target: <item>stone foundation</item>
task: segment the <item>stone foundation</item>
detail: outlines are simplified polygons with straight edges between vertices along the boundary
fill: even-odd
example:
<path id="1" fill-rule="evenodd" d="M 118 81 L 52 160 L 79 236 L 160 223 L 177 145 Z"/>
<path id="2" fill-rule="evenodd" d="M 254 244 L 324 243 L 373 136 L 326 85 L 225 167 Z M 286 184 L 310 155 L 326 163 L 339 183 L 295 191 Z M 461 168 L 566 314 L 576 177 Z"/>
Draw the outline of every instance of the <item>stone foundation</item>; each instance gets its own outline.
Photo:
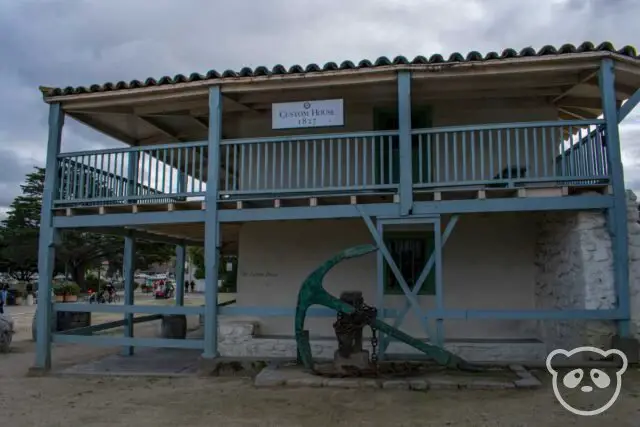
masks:
<path id="1" fill-rule="evenodd" d="M 536 309 L 615 309 L 616 300 L 614 279 L 612 245 L 604 212 L 580 212 L 556 212 L 542 214 L 538 224 L 538 238 L 536 244 L 536 259 L 537 271 L 535 293 Z M 574 321 L 539 321 L 540 338 L 547 344 L 547 351 L 557 348 L 573 348 L 584 344 L 601 348 L 610 348 L 612 338 L 616 332 L 615 323 L 611 321 L 591 321 L 578 320 Z M 635 195 L 628 191 L 628 213 L 631 299 L 633 322 L 632 332 L 637 339 L 640 323 L 640 226 L 638 222 L 638 208 Z"/>
<path id="2" fill-rule="evenodd" d="M 296 359 L 296 343 L 294 338 L 281 338 L 261 337 L 259 333 L 259 323 L 246 321 L 221 322 L 219 329 L 219 344 L 218 349 L 222 357 L 277 358 Z M 479 342 L 453 342 L 444 344 L 446 349 L 470 361 L 479 362 L 501 362 L 543 360 L 547 354 L 544 344 L 536 342 L 509 342 L 501 343 Z M 317 339 L 311 338 L 311 345 L 312 354 L 315 359 L 333 360 L 334 354 L 337 349 L 337 342 L 335 338 Z M 392 342 L 387 349 L 388 354 L 414 354 L 418 356 L 423 353 L 403 343 Z M 363 345 L 366 351 L 371 351 L 370 343 L 366 339 Z"/>

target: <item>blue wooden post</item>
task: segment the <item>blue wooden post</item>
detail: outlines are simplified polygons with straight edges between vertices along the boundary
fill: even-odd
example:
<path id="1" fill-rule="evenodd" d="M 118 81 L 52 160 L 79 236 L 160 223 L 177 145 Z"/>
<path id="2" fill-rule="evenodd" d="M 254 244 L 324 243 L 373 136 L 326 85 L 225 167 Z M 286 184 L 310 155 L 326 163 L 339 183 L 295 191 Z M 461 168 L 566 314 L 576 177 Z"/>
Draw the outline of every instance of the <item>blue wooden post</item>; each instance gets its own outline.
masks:
<path id="1" fill-rule="evenodd" d="M 134 283 L 135 261 L 135 240 L 131 231 L 125 238 L 125 241 L 123 259 L 124 297 L 124 302 L 125 306 L 130 306 L 134 305 Z M 134 332 L 133 313 L 125 313 L 124 318 L 124 336 L 130 338 L 134 337 Z M 122 354 L 128 356 L 133 355 L 134 351 L 134 346 L 126 346 L 122 348 Z"/>
<path id="2" fill-rule="evenodd" d="M 36 358 L 34 368 L 45 371 L 51 369 L 51 330 L 53 319 L 51 283 L 55 264 L 55 245 L 57 241 L 57 232 L 52 223 L 52 213 L 54 197 L 59 183 L 59 175 L 57 169 L 58 162 L 57 157 L 60 151 L 62 130 L 64 123 L 64 113 L 59 103 L 50 104 L 49 117 L 49 127 L 45 178 L 41 214 L 41 220 L 39 238 L 38 261 L 38 290 Z"/>
<path id="3" fill-rule="evenodd" d="M 609 163 L 609 170 L 613 191 L 614 202 L 608 213 L 609 227 L 611 235 L 614 260 L 614 278 L 619 309 L 623 311 L 626 318 L 618 321 L 618 332 L 621 337 L 628 337 L 630 333 L 629 323 L 630 311 L 628 236 L 626 209 L 626 197 L 624 183 L 623 164 L 622 166 L 618 122 L 618 113 L 616 107 L 614 64 L 612 60 L 608 58 L 602 60 L 599 76 L 599 80 L 603 109 L 603 117 L 606 122 L 606 131 L 607 155 Z"/>
<path id="4" fill-rule="evenodd" d="M 411 74 L 407 71 L 400 71 L 398 74 L 397 86 L 398 94 L 398 112 L 399 134 L 399 165 L 400 181 L 399 185 L 400 211 L 400 215 L 409 215 L 413 205 L 413 188 L 411 126 Z"/>
<path id="5" fill-rule="evenodd" d="M 185 280 L 185 268 L 186 248 L 184 244 L 176 245 L 176 260 L 175 269 L 176 291 L 176 306 L 184 306 Z"/>
<path id="6" fill-rule="evenodd" d="M 212 86 L 209 91 L 209 133 L 207 155 L 206 204 L 205 219 L 205 314 L 204 337 L 204 349 L 203 358 L 214 358 L 218 356 L 217 345 L 218 322 L 217 315 L 219 243 L 220 242 L 217 199 L 218 195 L 221 130 L 222 124 L 222 103 L 220 86 Z"/>
<path id="7" fill-rule="evenodd" d="M 377 312 L 377 318 L 382 321 L 384 321 L 384 310 L 385 303 L 384 286 L 385 282 L 384 278 L 385 266 L 385 260 L 382 253 L 379 249 L 376 253 L 377 279 L 376 304 Z M 385 355 L 386 346 L 382 344 L 386 342 L 386 338 L 380 331 L 378 338 L 379 345 L 377 350 L 379 360 L 383 360 Z M 378 219 L 376 225 L 378 234 L 384 241 L 384 227 L 382 222 Z"/>

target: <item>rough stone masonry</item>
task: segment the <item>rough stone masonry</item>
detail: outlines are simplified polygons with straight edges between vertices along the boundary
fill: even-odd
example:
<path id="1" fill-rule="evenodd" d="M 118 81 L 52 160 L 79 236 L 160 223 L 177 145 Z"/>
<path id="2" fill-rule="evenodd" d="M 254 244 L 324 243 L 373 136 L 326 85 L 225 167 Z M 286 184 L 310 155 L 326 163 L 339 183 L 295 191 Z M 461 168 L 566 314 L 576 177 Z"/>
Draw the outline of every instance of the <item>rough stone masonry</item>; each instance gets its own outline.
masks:
<path id="1" fill-rule="evenodd" d="M 542 309 L 603 309 L 614 308 L 616 303 L 614 281 L 612 245 L 604 212 L 581 211 L 577 212 L 554 212 L 541 215 L 538 227 L 538 238 L 536 244 L 536 259 L 537 271 L 535 293 L 536 307 Z M 611 346 L 611 338 L 616 332 L 614 321 L 577 321 L 539 321 L 539 332 L 549 351 L 555 348 L 571 348 L 583 345 L 590 345 L 604 349 Z M 627 190 L 627 213 L 629 237 L 629 275 L 632 321 L 632 334 L 636 339 L 640 338 L 640 228 L 637 198 L 633 192 Z"/>

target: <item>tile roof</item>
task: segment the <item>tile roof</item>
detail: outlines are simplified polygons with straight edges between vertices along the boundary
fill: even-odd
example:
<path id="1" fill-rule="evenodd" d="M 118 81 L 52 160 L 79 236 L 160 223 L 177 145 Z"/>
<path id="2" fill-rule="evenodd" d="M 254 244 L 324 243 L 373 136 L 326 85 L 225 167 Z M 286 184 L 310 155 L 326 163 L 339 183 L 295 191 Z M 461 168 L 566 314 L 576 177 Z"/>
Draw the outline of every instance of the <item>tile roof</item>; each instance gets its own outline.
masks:
<path id="1" fill-rule="evenodd" d="M 359 69 L 393 65 L 410 65 L 478 62 L 492 61 L 505 59 L 594 52 L 610 52 L 636 59 L 640 59 L 634 47 L 627 45 L 617 51 L 611 42 L 604 42 L 596 46 L 590 42 L 585 42 L 577 47 L 571 44 L 564 44 L 559 49 L 548 44 L 537 51 L 530 46 L 519 51 L 511 48 L 506 49 L 500 54 L 496 52 L 490 52 L 484 55 L 476 51 L 472 51 L 465 55 L 455 52 L 446 59 L 440 54 L 434 54 L 428 58 L 424 56 L 417 56 L 411 61 L 403 56 L 396 56 L 393 60 L 386 57 L 380 57 L 373 62 L 365 58 L 356 64 L 351 61 L 344 61 L 339 65 L 335 62 L 329 62 L 321 66 L 317 64 L 310 64 L 305 67 L 294 65 L 288 69 L 281 65 L 275 65 L 270 69 L 264 65 L 253 69 L 245 67 L 238 71 L 228 70 L 221 72 L 210 70 L 205 74 L 193 73 L 189 75 L 178 74 L 173 77 L 166 76 L 156 79 L 150 77 L 142 81 L 138 80 L 111 82 L 98 85 L 58 88 L 41 87 L 40 89 L 45 97 L 60 96 L 121 90 L 126 89 L 142 88 L 225 78 L 242 78 L 263 76 L 312 73 L 330 71 Z"/>

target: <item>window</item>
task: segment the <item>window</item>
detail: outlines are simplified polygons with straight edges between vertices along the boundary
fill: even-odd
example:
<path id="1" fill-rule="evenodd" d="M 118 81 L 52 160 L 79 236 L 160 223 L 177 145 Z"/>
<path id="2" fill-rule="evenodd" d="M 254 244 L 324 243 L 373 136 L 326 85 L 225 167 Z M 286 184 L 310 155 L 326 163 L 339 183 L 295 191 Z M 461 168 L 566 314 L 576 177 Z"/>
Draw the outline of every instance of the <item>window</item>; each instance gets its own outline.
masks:
<path id="1" fill-rule="evenodd" d="M 393 233 L 385 233 L 385 243 L 400 272 L 410 289 L 413 289 L 424 267 L 434 251 L 434 239 L 433 232 L 397 232 Z M 385 290 L 385 294 L 403 294 L 402 289 L 387 262 L 385 264 L 384 282 Z M 420 290 L 419 295 L 431 295 L 435 294 L 435 263 Z"/>

